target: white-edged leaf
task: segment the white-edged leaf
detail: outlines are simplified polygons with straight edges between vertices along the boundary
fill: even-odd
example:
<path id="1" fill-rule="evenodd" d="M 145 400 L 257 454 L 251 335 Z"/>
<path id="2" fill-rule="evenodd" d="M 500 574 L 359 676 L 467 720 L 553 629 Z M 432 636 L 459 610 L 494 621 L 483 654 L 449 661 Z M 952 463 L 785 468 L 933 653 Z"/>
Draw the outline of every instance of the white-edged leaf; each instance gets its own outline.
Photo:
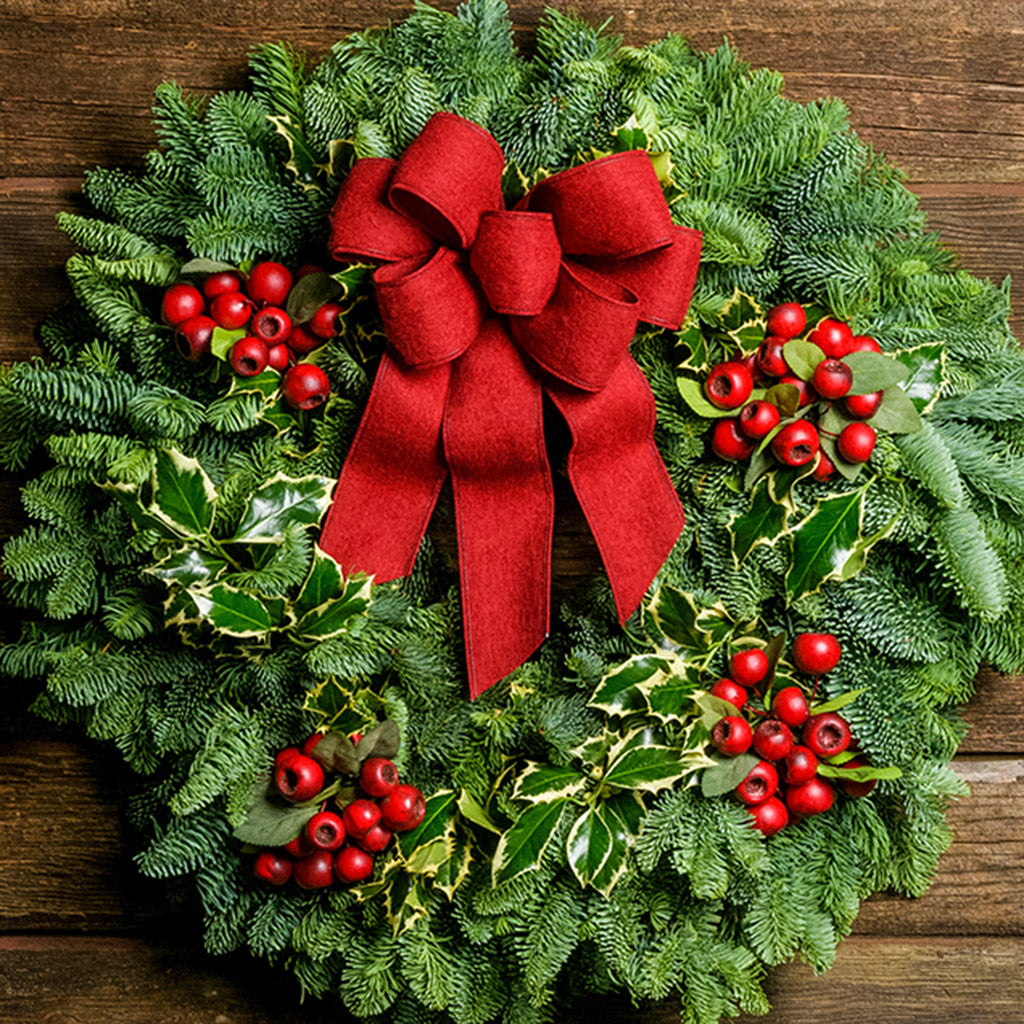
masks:
<path id="1" fill-rule="evenodd" d="M 570 799 L 579 795 L 587 788 L 588 777 L 570 766 L 558 766 L 544 763 L 528 762 L 526 767 L 516 778 L 512 794 L 513 798 L 535 804 L 551 802 L 560 799 Z"/>
<path id="2" fill-rule="evenodd" d="M 495 885 L 509 881 L 526 872 L 538 869 L 546 850 L 559 826 L 569 804 L 568 800 L 557 800 L 550 803 L 535 804 L 526 808 L 523 813 L 502 835 L 492 861 L 492 881 Z"/>
<path id="3" fill-rule="evenodd" d="M 261 637 L 279 626 L 284 618 L 286 602 L 283 598 L 260 595 L 224 584 L 216 584 L 212 587 L 191 589 L 189 593 L 203 619 L 218 632 L 240 638 Z"/>
<path id="4" fill-rule="evenodd" d="M 145 568 L 144 572 L 153 575 L 167 583 L 175 583 L 185 586 L 198 584 L 207 585 L 216 579 L 230 565 L 226 560 L 207 551 L 194 547 L 183 547 L 172 552 L 154 564 Z"/>
<path id="5" fill-rule="evenodd" d="M 197 537 L 208 534 L 213 524 L 217 501 L 216 489 L 198 460 L 184 455 L 175 449 L 157 451 L 152 478 L 152 500 L 148 511 L 161 520 L 182 536 Z"/>
<path id="6" fill-rule="evenodd" d="M 294 479 L 283 474 L 277 474 L 261 485 L 252 495 L 232 540 L 233 543 L 271 543 L 280 542 L 287 528 L 294 525 L 311 526 L 318 524 L 329 504 L 331 492 L 335 482 L 326 478 L 313 475 Z"/>

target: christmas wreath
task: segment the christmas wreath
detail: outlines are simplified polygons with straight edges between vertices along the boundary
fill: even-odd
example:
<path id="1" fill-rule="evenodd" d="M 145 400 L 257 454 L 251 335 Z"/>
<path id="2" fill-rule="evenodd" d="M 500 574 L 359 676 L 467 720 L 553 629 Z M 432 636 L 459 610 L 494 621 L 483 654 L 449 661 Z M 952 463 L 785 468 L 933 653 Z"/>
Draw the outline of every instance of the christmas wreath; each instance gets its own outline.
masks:
<path id="1" fill-rule="evenodd" d="M 21 638 L 0 651 L 3 672 L 46 680 L 35 710 L 118 746 L 139 784 L 129 814 L 142 835 L 139 870 L 195 886 L 211 952 L 245 948 L 293 971 L 306 993 L 338 995 L 355 1016 L 415 1023 L 549 1022 L 574 997 L 625 990 L 635 1001 L 676 995 L 686 1022 L 765 1011 L 764 971 L 795 956 L 825 970 L 865 896 L 880 889 L 922 894 L 949 839 L 944 808 L 964 787 L 948 767 L 964 729 L 957 714 L 983 661 L 1010 672 L 1024 663 L 1024 359 L 1008 329 L 1009 292 L 955 267 L 894 167 L 851 132 L 841 101 L 785 101 L 779 74 L 749 68 L 726 46 L 700 54 L 675 35 L 639 49 L 566 14 L 547 12 L 530 58 L 518 54 L 502 0 L 469 0 L 452 15 L 419 4 L 404 23 L 349 36 L 316 68 L 282 44 L 252 54 L 250 89 L 196 100 L 169 83 L 156 91 L 159 143 L 140 173 L 97 168 L 84 185 L 96 215 L 59 218 L 79 250 L 66 264 L 73 298 L 39 327 L 47 359 L 14 365 L 0 376 L 0 456 L 8 469 L 34 472 L 21 491 L 31 524 L 4 548 L 7 596 L 26 611 Z M 569 477 L 607 569 L 549 610 L 552 475 Z"/>

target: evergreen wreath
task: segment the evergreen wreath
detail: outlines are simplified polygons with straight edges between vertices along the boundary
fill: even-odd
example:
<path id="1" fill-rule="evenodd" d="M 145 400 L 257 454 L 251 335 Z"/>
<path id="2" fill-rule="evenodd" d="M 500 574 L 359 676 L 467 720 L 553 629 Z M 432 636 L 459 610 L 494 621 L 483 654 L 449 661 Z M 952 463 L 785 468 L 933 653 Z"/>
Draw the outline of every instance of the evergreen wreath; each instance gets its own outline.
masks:
<path id="1" fill-rule="evenodd" d="M 767 967 L 797 957 L 826 970 L 865 897 L 880 888 L 921 895 L 950 839 L 944 808 L 966 789 L 948 766 L 965 729 L 957 714 L 983 661 L 1007 673 L 1024 667 L 1024 358 L 1008 329 L 1009 288 L 972 278 L 928 230 L 900 172 L 851 132 L 841 101 L 788 102 L 777 72 L 749 69 L 728 46 L 700 54 L 675 35 L 638 49 L 578 19 L 549 10 L 528 59 L 517 52 L 503 0 L 468 0 L 452 16 L 419 3 L 404 23 L 349 36 L 316 68 L 284 45 L 265 45 L 251 56 L 252 88 L 197 100 L 164 83 L 154 106 L 160 144 L 141 173 L 95 169 L 84 186 L 97 215 L 59 217 L 78 249 L 66 266 L 74 298 L 39 327 L 47 359 L 13 365 L 0 376 L 0 455 L 6 468 L 34 472 L 21 491 L 32 524 L 5 546 L 6 595 L 27 611 L 21 638 L 0 651 L 3 672 L 47 681 L 34 709 L 117 745 L 139 782 L 130 817 L 146 839 L 136 863 L 150 877 L 191 879 L 202 905 L 209 951 L 249 950 L 293 971 L 307 994 L 338 994 L 355 1016 L 415 1024 L 551 1021 L 576 996 L 626 990 L 635 1001 L 676 995 L 688 1023 L 769 1009 L 761 985 Z M 642 148 L 652 155 L 675 221 L 703 231 L 703 261 L 683 330 L 644 329 L 632 347 L 658 401 L 657 443 L 688 520 L 646 606 L 621 629 L 603 576 L 570 594 L 544 647 L 503 682 L 468 700 L 457 585 L 449 562 L 428 539 L 409 578 L 379 586 L 349 578 L 315 545 L 316 530 L 364 406 L 384 340 L 363 266 L 316 276 L 346 303 L 340 331 L 313 356 L 333 390 L 323 409 L 304 413 L 282 403 L 275 371 L 244 377 L 182 360 L 159 316 L 162 290 L 190 275 L 265 261 L 325 261 L 327 211 L 355 158 L 400 155 L 440 109 L 487 127 L 506 152 L 508 194 L 604 152 Z M 827 479 L 723 461 L 708 449 L 715 410 L 694 391 L 711 367 L 759 346 L 769 305 L 794 300 L 870 334 L 904 367 L 919 429 L 883 431 L 863 470 Z M 819 714 L 840 706 L 874 772 L 847 779 L 877 787 L 765 838 L 740 802 L 718 796 L 744 778 L 713 756 L 712 729 L 728 710 L 708 692 L 736 650 L 764 649 L 782 679 L 799 682 L 780 637 L 831 633 L 844 655 L 823 680 Z M 361 885 L 314 891 L 253 879 L 250 840 L 273 832 L 283 844 L 317 808 L 258 814 L 274 756 L 316 729 L 333 736 L 335 765 L 351 775 L 367 755 L 388 756 L 427 795 L 426 814 Z"/>

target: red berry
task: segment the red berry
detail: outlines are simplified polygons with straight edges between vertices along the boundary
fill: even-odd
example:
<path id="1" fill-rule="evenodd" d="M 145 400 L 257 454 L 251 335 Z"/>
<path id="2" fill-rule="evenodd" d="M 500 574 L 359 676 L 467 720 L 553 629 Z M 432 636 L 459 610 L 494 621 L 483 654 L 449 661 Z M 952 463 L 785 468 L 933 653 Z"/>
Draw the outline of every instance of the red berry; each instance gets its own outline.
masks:
<path id="1" fill-rule="evenodd" d="M 195 286 L 184 282 L 172 285 L 164 293 L 161 305 L 161 315 L 164 322 L 171 326 L 177 326 L 192 318 L 200 315 L 204 312 L 205 306 L 203 296 Z"/>
<path id="2" fill-rule="evenodd" d="M 839 455 L 847 462 L 856 463 L 862 463 L 868 460 L 876 444 L 877 436 L 873 427 L 863 422 L 855 422 L 847 425 L 839 434 L 836 444 Z"/>
<path id="3" fill-rule="evenodd" d="M 231 271 L 221 271 L 207 275 L 204 280 L 202 289 L 203 293 L 209 300 L 225 293 L 240 290 L 241 284 L 238 274 Z"/>
<path id="4" fill-rule="evenodd" d="M 788 787 L 785 793 L 785 800 L 788 807 L 793 813 L 806 817 L 826 811 L 832 806 L 834 799 L 834 792 L 831 787 L 820 778 L 815 777 L 800 785 Z"/>
<path id="5" fill-rule="evenodd" d="M 212 334 L 216 324 L 211 318 L 205 315 L 197 315 L 188 319 L 176 327 L 175 336 L 178 349 L 184 359 L 194 363 L 210 352 Z"/>
<path id="6" fill-rule="evenodd" d="M 808 340 L 817 345 L 825 353 L 826 357 L 840 358 L 849 351 L 849 345 L 853 337 L 852 331 L 846 323 L 832 319 L 823 319 L 811 333 Z"/>
<path id="7" fill-rule="evenodd" d="M 422 821 L 425 814 L 425 801 L 422 792 L 416 787 L 400 783 L 389 794 L 380 801 L 381 819 L 386 828 L 397 832 L 409 831 L 417 827 Z"/>
<path id="8" fill-rule="evenodd" d="M 276 307 L 268 306 L 258 311 L 252 318 L 251 329 L 254 334 L 266 343 L 268 347 L 282 343 L 288 338 L 292 330 L 291 319 L 284 310 Z"/>
<path id="9" fill-rule="evenodd" d="M 746 703 L 747 697 L 746 691 L 732 680 L 727 678 L 721 678 L 714 684 L 709 692 L 713 695 L 732 704 L 738 709 L 742 709 Z"/>
<path id="10" fill-rule="evenodd" d="M 843 718 L 834 712 L 826 712 L 809 717 L 802 730 L 803 743 L 818 759 L 833 757 L 845 751 L 850 744 L 851 736 L 849 726 Z"/>
<path id="11" fill-rule="evenodd" d="M 713 452 L 721 458 L 730 461 L 739 461 L 749 457 L 753 452 L 756 446 L 755 442 L 741 431 L 739 427 L 739 421 L 734 417 L 728 417 L 717 420 L 712 430 L 711 444 Z"/>
<path id="12" fill-rule="evenodd" d="M 856 798 L 867 796 L 877 785 L 877 780 L 872 779 L 864 782 L 858 782 L 846 779 L 840 779 L 840 785 L 843 790 L 848 796 Z M 867 766 L 864 761 L 857 759 L 852 759 L 843 766 L 844 768 L 853 769 Z"/>
<path id="13" fill-rule="evenodd" d="M 236 373 L 242 376 L 253 376 L 263 372 L 267 368 L 269 361 L 269 351 L 265 343 L 259 339 L 248 335 L 236 342 L 229 351 L 229 362 Z"/>
<path id="14" fill-rule="evenodd" d="M 308 330 L 317 337 L 326 340 L 331 338 L 335 335 L 337 328 L 337 320 L 344 308 L 337 302 L 328 302 L 321 306 L 314 314 L 308 324 Z"/>
<path id="15" fill-rule="evenodd" d="M 817 400 L 818 396 L 810 382 L 802 379 L 791 373 L 788 373 L 779 379 L 778 384 L 786 384 L 796 388 L 798 395 L 798 407 L 803 408 L 811 404 Z"/>
<path id="16" fill-rule="evenodd" d="M 846 413 L 853 418 L 859 420 L 866 420 L 871 418 L 881 405 L 883 394 L 882 390 L 862 395 L 848 395 L 843 403 Z"/>
<path id="17" fill-rule="evenodd" d="M 766 837 L 770 837 L 783 829 L 789 823 L 789 816 L 788 811 L 784 803 L 775 796 L 761 803 L 748 808 L 748 812 L 754 820 L 754 827 L 762 832 Z"/>
<path id="18" fill-rule="evenodd" d="M 250 298 L 259 303 L 272 306 L 280 306 L 284 304 L 292 284 L 292 273 L 280 263 L 267 261 L 256 264 L 249 274 L 246 289 Z"/>
<path id="19" fill-rule="evenodd" d="M 314 798 L 323 787 L 324 777 L 322 768 L 315 760 L 298 753 L 285 761 L 275 770 L 275 784 L 281 796 L 292 802 L 305 802 Z"/>
<path id="20" fill-rule="evenodd" d="M 724 755 L 732 757 L 744 753 L 750 748 L 753 735 L 751 727 L 745 719 L 736 715 L 730 715 L 719 720 L 712 729 L 711 738 L 713 744 L 718 751 Z"/>
<path id="21" fill-rule="evenodd" d="M 319 732 L 315 732 L 306 738 L 303 742 L 300 749 L 302 754 L 313 758 L 315 749 L 319 742 L 324 738 L 325 734 Z"/>
<path id="22" fill-rule="evenodd" d="M 309 332 L 304 325 L 294 325 L 287 342 L 289 347 L 296 356 L 300 358 L 310 353 L 324 344 L 324 340 Z"/>
<path id="23" fill-rule="evenodd" d="M 776 769 L 770 762 L 762 760 L 754 767 L 736 788 L 735 792 L 741 801 L 749 805 L 757 805 L 772 797 L 778 789 L 778 775 Z"/>
<path id="24" fill-rule="evenodd" d="M 778 408 L 770 402 L 762 400 L 755 400 L 745 405 L 741 410 L 737 418 L 741 432 L 749 438 L 757 440 L 766 436 L 779 423 L 780 415 Z"/>
<path id="25" fill-rule="evenodd" d="M 341 847 L 345 839 L 346 832 L 342 820 L 337 814 L 327 811 L 321 811 L 313 816 L 305 826 L 305 835 L 310 845 L 316 849 L 332 851 Z"/>
<path id="26" fill-rule="evenodd" d="M 385 849 L 391 840 L 393 833 L 378 824 L 371 829 L 365 835 L 354 840 L 355 844 L 362 850 L 369 853 L 377 853 Z"/>
<path id="27" fill-rule="evenodd" d="M 381 809 L 372 800 L 364 799 L 357 799 L 344 808 L 342 816 L 346 832 L 352 837 L 357 838 L 365 835 L 381 820 Z"/>
<path id="28" fill-rule="evenodd" d="M 815 368 L 811 383 L 815 390 L 824 398 L 831 400 L 841 398 L 849 392 L 853 377 L 852 371 L 847 364 L 837 359 L 825 359 Z"/>
<path id="29" fill-rule="evenodd" d="M 836 467 L 824 450 L 820 450 L 818 461 L 813 472 L 814 479 L 823 482 L 832 477 L 836 471 Z"/>
<path id="30" fill-rule="evenodd" d="M 824 675 L 836 667 L 841 655 L 841 648 L 835 636 L 831 634 L 801 633 L 794 638 L 792 649 L 793 660 L 799 670 L 809 675 Z"/>
<path id="31" fill-rule="evenodd" d="M 779 377 L 787 373 L 789 368 L 782 351 L 788 339 L 772 335 L 766 337 L 757 350 L 755 364 L 759 373 L 765 377 Z"/>
<path id="32" fill-rule="evenodd" d="M 857 335 L 852 337 L 847 346 L 846 354 L 859 351 L 867 351 L 881 353 L 882 350 L 880 344 L 872 337 L 865 335 Z"/>
<path id="33" fill-rule="evenodd" d="M 778 691 L 772 699 L 772 713 L 789 727 L 796 728 L 802 726 L 809 716 L 809 709 L 807 700 L 802 690 L 796 686 L 787 686 Z"/>
<path id="34" fill-rule="evenodd" d="M 778 761 L 784 759 L 792 749 L 794 742 L 790 729 L 785 723 L 774 718 L 769 718 L 761 721 L 753 732 L 753 750 L 759 756 L 769 761 Z"/>
<path id="35" fill-rule="evenodd" d="M 308 363 L 300 363 L 289 368 L 284 374 L 281 388 L 283 397 L 292 407 L 304 410 L 311 410 L 323 405 L 330 393 L 330 385 L 326 374 L 318 367 Z"/>
<path id="36" fill-rule="evenodd" d="M 335 855 L 334 862 L 334 873 L 339 881 L 348 884 L 358 883 L 370 877 L 373 873 L 374 863 L 373 857 L 367 852 L 352 846 L 346 846 Z"/>
<path id="37" fill-rule="evenodd" d="M 817 773 L 818 759 L 807 747 L 800 745 L 795 745 L 785 759 L 785 775 L 788 785 L 799 785 L 813 778 Z"/>
<path id="38" fill-rule="evenodd" d="M 359 785 L 368 795 L 379 798 L 386 796 L 399 784 L 399 774 L 397 769 L 391 761 L 382 757 L 371 757 L 362 764 L 359 775 Z"/>
<path id="39" fill-rule="evenodd" d="M 304 829 L 297 837 L 285 845 L 284 849 L 294 858 L 299 858 L 307 856 L 316 850 L 310 843 L 306 835 Z"/>
<path id="40" fill-rule="evenodd" d="M 268 348 L 268 367 L 276 370 L 282 373 L 292 364 L 293 358 L 293 354 L 285 342 Z"/>
<path id="41" fill-rule="evenodd" d="M 274 764 L 275 770 L 302 752 L 296 747 L 292 746 L 282 749 L 275 757 Z"/>
<path id="42" fill-rule="evenodd" d="M 786 425 L 773 438 L 771 444 L 772 452 L 779 461 L 788 466 L 802 466 L 813 460 L 818 453 L 820 445 L 820 438 L 814 426 L 801 419 Z"/>
<path id="43" fill-rule="evenodd" d="M 234 330 L 247 324 L 253 312 L 253 303 L 239 292 L 226 292 L 214 298 L 210 305 L 210 315 L 219 326 L 227 330 Z"/>
<path id="44" fill-rule="evenodd" d="M 729 410 L 739 408 L 749 399 L 753 386 L 752 377 L 746 366 L 739 362 L 731 361 L 718 364 L 712 368 L 704 385 L 704 391 L 709 401 L 718 408 Z"/>
<path id="45" fill-rule="evenodd" d="M 293 877 L 298 885 L 304 889 L 311 889 L 324 888 L 330 886 L 334 879 L 332 860 L 332 853 L 327 850 L 317 850 L 312 853 L 295 861 L 293 868 Z"/>
<path id="46" fill-rule="evenodd" d="M 766 334 L 779 336 L 788 339 L 794 338 L 801 333 L 806 325 L 806 315 L 801 305 L 794 302 L 788 302 L 773 307 L 768 313 L 766 323 Z"/>
<path id="47" fill-rule="evenodd" d="M 755 647 L 735 652 L 731 657 L 729 662 L 731 677 L 734 681 L 745 687 L 756 686 L 764 680 L 768 673 L 770 666 L 768 658 L 764 650 Z"/>
<path id="48" fill-rule="evenodd" d="M 291 859 L 275 850 L 263 850 L 257 855 L 254 865 L 254 875 L 264 881 L 276 886 L 284 885 L 291 876 L 293 867 Z"/>

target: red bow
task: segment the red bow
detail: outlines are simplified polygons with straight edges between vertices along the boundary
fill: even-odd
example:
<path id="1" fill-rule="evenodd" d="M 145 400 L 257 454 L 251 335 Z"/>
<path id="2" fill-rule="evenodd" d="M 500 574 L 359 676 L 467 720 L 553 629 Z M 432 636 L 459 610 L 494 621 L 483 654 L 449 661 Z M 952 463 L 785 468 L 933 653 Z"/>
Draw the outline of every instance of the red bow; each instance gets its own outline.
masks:
<path id="1" fill-rule="evenodd" d="M 646 379 L 627 351 L 639 320 L 677 329 L 685 313 L 699 260 L 700 232 L 673 225 L 650 159 L 640 150 L 616 154 L 560 172 L 536 185 L 513 210 L 505 210 L 500 187 L 505 158 L 497 141 L 481 127 L 450 113 L 436 114 L 400 159 L 359 159 L 345 182 L 331 214 L 331 251 L 337 259 L 373 258 L 385 262 L 374 274 L 380 312 L 393 355 L 383 356 L 366 409 L 341 475 L 320 543 L 343 567 L 371 572 L 379 582 L 409 574 L 444 480 L 451 473 L 455 501 L 469 686 L 473 698 L 521 664 L 548 635 L 553 494 L 542 423 L 542 393 L 548 393 L 573 432 L 568 473 L 607 568 L 621 622 L 634 611 L 683 528 L 683 511 L 652 439 L 656 407 Z"/>

